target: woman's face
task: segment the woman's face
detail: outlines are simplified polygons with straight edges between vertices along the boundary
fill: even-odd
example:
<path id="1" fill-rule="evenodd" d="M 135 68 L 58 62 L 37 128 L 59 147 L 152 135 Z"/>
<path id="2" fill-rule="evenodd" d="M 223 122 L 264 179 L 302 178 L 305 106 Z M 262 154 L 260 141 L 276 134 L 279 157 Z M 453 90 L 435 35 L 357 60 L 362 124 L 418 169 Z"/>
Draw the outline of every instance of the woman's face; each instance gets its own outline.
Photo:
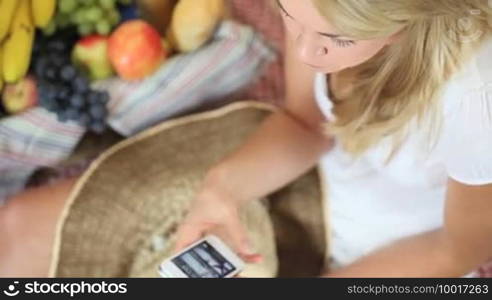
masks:
<path id="1" fill-rule="evenodd" d="M 308 0 L 277 0 L 287 32 L 296 45 L 298 57 L 303 63 L 313 68 L 317 72 L 328 73 L 335 73 L 347 68 L 353 67 L 361 64 L 373 57 L 383 48 L 395 39 L 391 37 L 366 40 L 355 40 L 339 35 L 334 28 L 318 11 L 312 1 Z"/>

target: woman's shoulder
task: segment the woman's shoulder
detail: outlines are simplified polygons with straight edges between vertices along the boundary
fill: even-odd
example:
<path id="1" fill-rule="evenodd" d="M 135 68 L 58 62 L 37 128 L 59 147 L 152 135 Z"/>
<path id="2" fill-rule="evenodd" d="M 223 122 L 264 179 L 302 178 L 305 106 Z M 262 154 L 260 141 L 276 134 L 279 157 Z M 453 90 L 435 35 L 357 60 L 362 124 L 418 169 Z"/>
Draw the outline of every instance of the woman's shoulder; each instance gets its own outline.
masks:
<path id="1" fill-rule="evenodd" d="M 461 74 L 462 76 L 455 79 L 447 85 L 443 93 L 443 112 L 446 122 L 455 124 L 454 129 L 457 126 L 463 126 L 471 128 L 477 127 L 486 128 L 488 135 L 492 129 L 492 58 L 489 58 L 490 69 L 484 68 L 484 65 L 475 65 L 474 70 L 470 70 Z"/>
<path id="2" fill-rule="evenodd" d="M 485 106 L 485 104 L 492 104 L 492 94 L 492 38 L 485 41 L 477 52 L 463 67 L 461 71 L 454 75 L 445 87 L 443 91 L 444 105 L 445 114 L 450 114 L 469 106 Z"/>
<path id="3" fill-rule="evenodd" d="M 446 149 L 445 160 L 450 177 L 460 182 L 473 185 L 487 184 L 492 182 L 492 65 L 492 43 L 487 41 L 464 70 L 445 90 L 445 108 L 443 149 Z"/>
<path id="4" fill-rule="evenodd" d="M 492 85 L 492 38 L 485 41 L 478 51 L 474 56 L 471 63 L 472 68 L 475 70 L 475 78 L 481 86 L 486 85 Z"/>

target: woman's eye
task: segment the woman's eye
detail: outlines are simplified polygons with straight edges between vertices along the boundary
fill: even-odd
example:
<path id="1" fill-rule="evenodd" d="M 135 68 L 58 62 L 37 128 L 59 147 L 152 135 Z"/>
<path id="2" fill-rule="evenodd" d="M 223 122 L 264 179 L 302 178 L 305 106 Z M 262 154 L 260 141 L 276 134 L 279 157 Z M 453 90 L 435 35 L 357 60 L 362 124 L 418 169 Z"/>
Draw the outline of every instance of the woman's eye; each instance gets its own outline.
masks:
<path id="1" fill-rule="evenodd" d="M 355 44 L 355 41 L 351 40 L 345 40 L 337 39 L 333 38 L 332 40 L 338 48 L 339 47 L 347 47 L 351 46 Z"/>

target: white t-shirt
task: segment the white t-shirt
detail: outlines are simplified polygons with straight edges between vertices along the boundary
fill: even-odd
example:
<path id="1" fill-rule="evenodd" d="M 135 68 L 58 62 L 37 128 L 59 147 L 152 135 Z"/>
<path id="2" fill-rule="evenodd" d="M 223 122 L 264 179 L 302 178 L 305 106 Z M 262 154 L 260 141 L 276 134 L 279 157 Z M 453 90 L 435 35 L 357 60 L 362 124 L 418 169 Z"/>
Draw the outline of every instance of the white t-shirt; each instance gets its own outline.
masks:
<path id="1" fill-rule="evenodd" d="M 323 176 L 326 180 L 329 196 L 325 206 L 330 230 L 330 238 L 331 269 L 344 266 L 365 255 L 398 239 L 417 234 L 441 227 L 443 223 L 446 186 L 448 178 L 470 185 L 492 184 L 492 42 L 487 42 L 471 62 L 445 86 L 442 105 L 444 118 L 441 134 L 435 147 L 430 150 L 427 134 L 412 123 L 410 134 L 389 164 L 384 164 L 392 145 L 392 141 L 389 137 L 373 147 L 356 161 L 336 143 L 334 149 L 322 156 L 320 164 Z M 337 118 L 333 114 L 333 105 L 328 96 L 326 74 L 317 74 L 315 82 L 316 101 L 329 122 Z"/>

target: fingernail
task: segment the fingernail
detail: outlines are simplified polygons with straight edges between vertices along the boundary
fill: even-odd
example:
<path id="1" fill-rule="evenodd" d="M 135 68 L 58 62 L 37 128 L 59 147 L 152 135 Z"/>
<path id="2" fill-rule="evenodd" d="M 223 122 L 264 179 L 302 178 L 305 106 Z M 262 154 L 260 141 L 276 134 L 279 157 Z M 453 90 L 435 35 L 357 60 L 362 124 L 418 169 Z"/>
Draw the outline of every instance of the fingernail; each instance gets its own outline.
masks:
<path id="1" fill-rule="evenodd" d="M 253 254 L 255 255 L 249 255 L 244 257 L 244 258 L 246 262 L 255 264 L 260 263 L 263 261 L 263 256 L 258 254 Z"/>

